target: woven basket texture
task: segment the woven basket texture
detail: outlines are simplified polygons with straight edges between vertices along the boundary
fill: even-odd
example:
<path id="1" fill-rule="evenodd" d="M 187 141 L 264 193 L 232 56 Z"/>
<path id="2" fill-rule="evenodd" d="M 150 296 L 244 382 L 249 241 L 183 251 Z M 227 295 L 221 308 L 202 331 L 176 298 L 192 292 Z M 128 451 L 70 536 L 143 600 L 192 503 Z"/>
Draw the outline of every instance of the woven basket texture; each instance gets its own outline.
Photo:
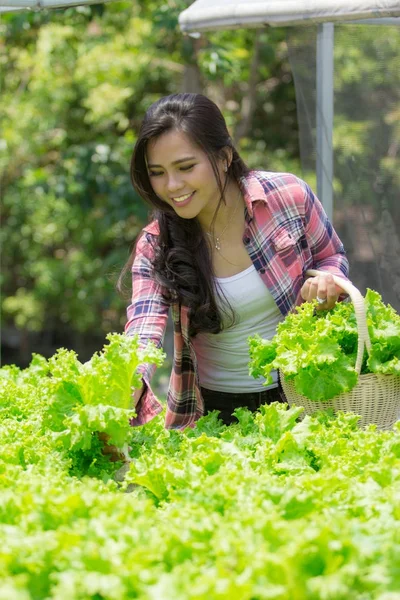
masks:
<path id="1" fill-rule="evenodd" d="M 296 391 L 293 381 L 285 379 L 281 373 L 281 384 L 289 406 L 295 405 L 304 407 L 304 414 L 310 415 L 318 410 L 333 409 L 335 413 L 339 411 L 352 412 L 361 416 L 359 424 L 362 428 L 369 424 L 376 424 L 379 429 L 390 429 L 400 417 L 400 377 L 395 375 L 380 375 L 372 374 L 360 375 L 357 385 L 349 392 L 340 394 L 327 401 L 313 401 L 301 395 Z"/>
<path id="2" fill-rule="evenodd" d="M 360 415 L 359 425 L 363 427 L 369 424 L 376 424 L 379 429 L 390 429 L 400 417 L 400 376 L 394 375 L 384 375 L 372 374 L 360 375 L 362 361 L 365 348 L 369 353 L 371 343 L 368 332 L 364 299 L 359 290 L 348 281 L 334 276 L 335 283 L 348 293 L 353 303 L 358 327 L 358 348 L 355 369 L 359 375 L 358 383 L 351 391 L 340 394 L 328 401 L 312 401 L 298 393 L 295 388 L 292 380 L 288 380 L 280 373 L 282 387 L 289 405 L 303 406 L 306 414 L 313 414 L 316 410 L 331 409 L 335 412 L 339 411 L 351 412 Z M 307 276 L 326 275 L 326 271 L 308 270 Z"/>

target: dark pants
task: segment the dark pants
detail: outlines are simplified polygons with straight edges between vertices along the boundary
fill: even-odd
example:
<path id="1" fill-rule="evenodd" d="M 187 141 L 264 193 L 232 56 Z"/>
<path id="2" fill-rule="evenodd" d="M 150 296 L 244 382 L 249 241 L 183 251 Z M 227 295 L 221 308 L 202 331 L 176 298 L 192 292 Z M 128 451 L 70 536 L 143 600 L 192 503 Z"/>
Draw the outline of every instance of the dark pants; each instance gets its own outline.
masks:
<path id="1" fill-rule="evenodd" d="M 216 409 L 220 411 L 219 418 L 227 425 L 238 422 L 236 418 L 232 416 L 234 409 L 240 407 L 245 407 L 254 412 L 263 404 L 269 404 L 273 402 L 286 402 L 283 392 L 280 386 L 273 389 L 250 393 L 228 393 L 210 390 L 201 387 L 201 392 L 204 400 L 205 408 L 205 414 Z"/>

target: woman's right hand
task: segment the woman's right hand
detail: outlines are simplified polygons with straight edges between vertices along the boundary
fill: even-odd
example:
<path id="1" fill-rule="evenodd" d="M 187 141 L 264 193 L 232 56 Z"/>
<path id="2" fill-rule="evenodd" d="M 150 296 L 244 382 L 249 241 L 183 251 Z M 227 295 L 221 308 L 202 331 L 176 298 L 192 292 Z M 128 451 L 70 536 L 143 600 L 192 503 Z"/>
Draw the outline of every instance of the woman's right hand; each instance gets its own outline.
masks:
<path id="1" fill-rule="evenodd" d="M 104 432 L 97 432 L 98 438 L 102 441 L 104 445 L 102 449 L 103 455 L 108 455 L 111 462 L 121 461 L 126 461 L 126 457 L 120 449 L 113 445 L 109 445 L 110 436 Z M 140 399 L 145 388 L 144 382 L 143 385 L 135 391 L 132 397 L 133 401 L 132 408 L 136 407 Z"/>
<path id="2" fill-rule="evenodd" d="M 135 390 L 135 391 L 132 397 L 133 402 L 131 408 L 135 408 L 137 405 L 143 393 L 145 388 L 145 384 L 143 383 L 141 387 Z"/>
<path id="3" fill-rule="evenodd" d="M 110 435 L 104 432 L 97 432 L 97 435 L 100 441 L 103 442 L 102 454 L 108 456 L 111 462 L 124 461 L 126 458 L 121 450 L 116 447 L 115 445 L 111 445 L 108 443 L 110 439 Z"/>

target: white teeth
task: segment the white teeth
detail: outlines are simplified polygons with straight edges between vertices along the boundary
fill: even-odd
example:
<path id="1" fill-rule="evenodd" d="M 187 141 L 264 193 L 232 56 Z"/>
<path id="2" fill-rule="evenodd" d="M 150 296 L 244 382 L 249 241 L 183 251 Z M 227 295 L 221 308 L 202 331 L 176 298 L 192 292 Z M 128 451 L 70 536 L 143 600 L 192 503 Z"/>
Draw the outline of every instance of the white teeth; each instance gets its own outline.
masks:
<path id="1" fill-rule="evenodd" d="M 189 198 L 192 194 L 191 193 L 180 197 L 174 198 L 173 199 L 174 201 L 180 203 L 178 202 L 182 202 Z"/>

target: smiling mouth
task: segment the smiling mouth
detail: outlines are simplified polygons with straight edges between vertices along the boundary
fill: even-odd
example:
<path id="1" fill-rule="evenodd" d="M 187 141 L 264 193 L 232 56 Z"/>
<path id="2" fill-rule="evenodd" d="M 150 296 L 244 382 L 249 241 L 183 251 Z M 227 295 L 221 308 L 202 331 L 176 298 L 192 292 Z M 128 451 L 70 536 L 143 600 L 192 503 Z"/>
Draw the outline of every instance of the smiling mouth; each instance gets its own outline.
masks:
<path id="1" fill-rule="evenodd" d="M 174 204 L 182 206 L 188 204 L 192 198 L 195 192 L 191 192 L 193 193 L 183 195 L 178 197 L 172 198 L 171 198 L 174 203 Z"/>

